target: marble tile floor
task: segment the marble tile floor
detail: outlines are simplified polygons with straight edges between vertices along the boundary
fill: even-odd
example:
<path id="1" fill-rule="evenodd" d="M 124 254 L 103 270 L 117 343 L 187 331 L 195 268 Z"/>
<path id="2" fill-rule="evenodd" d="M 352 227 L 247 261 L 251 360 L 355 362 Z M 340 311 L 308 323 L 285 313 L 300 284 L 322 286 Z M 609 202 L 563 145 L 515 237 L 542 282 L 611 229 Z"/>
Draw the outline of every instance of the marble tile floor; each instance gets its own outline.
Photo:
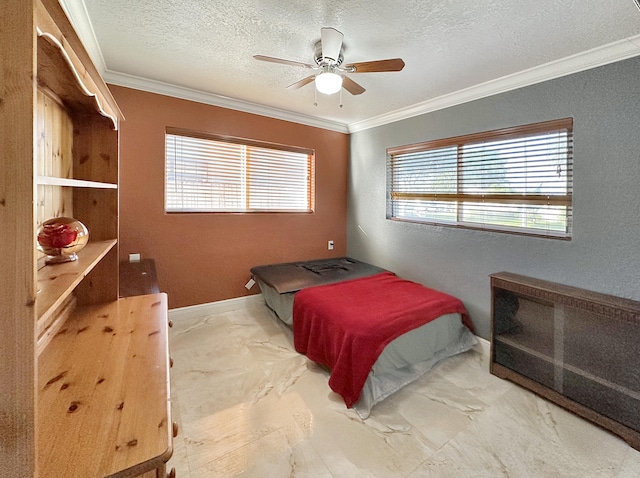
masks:
<path id="1" fill-rule="evenodd" d="M 619 438 L 509 382 L 488 374 L 488 345 L 482 342 L 473 350 L 442 362 L 426 375 L 375 406 L 369 419 L 363 421 L 328 388 L 328 373 L 294 351 L 292 335 L 261 302 L 255 301 L 235 311 L 174 321 L 169 337 L 174 364 L 172 371 L 172 402 L 174 418 L 181 430 L 174 442 L 174 453 L 168 465 L 176 468 L 178 478 L 249 477 L 269 478 L 450 477 L 524 477 L 581 477 L 624 478 L 640 477 L 640 454 Z"/>

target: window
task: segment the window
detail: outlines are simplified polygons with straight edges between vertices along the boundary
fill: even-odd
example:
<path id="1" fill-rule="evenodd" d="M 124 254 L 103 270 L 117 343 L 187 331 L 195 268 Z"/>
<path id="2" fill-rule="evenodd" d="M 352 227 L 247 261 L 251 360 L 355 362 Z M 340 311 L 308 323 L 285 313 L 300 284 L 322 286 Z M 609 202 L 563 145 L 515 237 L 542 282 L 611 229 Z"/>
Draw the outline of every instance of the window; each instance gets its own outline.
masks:
<path id="1" fill-rule="evenodd" d="M 405 221 L 535 235 L 540 236 L 567 239 L 571 237 L 572 209 L 572 144 L 572 118 L 541 123 L 392 148 L 388 149 L 388 218 Z"/>
<path id="2" fill-rule="evenodd" d="M 312 150 L 213 135 L 194 133 L 168 128 L 165 137 L 166 148 L 165 169 L 165 211 L 170 212 L 312 212 L 314 199 L 313 183 L 314 155 Z"/>

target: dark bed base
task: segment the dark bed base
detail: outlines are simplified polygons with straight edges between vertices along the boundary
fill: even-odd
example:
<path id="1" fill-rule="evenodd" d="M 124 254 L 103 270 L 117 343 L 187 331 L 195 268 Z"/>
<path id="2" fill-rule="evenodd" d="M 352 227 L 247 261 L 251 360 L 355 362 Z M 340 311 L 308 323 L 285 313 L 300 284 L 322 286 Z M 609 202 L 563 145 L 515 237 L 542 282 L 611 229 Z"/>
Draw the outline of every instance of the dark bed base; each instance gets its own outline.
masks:
<path id="1" fill-rule="evenodd" d="M 386 271 L 384 269 L 347 257 L 335 258 L 257 266 L 252 268 L 251 272 L 253 276 L 276 290 L 280 294 L 299 291 L 304 288 L 334 283 L 368 276 Z"/>

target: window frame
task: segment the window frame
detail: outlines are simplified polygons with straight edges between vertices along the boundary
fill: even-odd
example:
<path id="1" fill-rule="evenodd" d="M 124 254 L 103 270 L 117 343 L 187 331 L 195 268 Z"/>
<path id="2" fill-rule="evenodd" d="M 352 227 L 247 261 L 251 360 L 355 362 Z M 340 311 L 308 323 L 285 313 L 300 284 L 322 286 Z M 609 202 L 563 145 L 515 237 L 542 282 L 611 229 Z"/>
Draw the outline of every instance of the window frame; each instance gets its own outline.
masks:
<path id="1" fill-rule="evenodd" d="M 173 127 L 166 127 L 164 138 L 164 168 L 163 172 L 164 178 L 164 202 L 163 206 L 165 214 L 313 214 L 315 210 L 315 151 L 312 149 L 227 135 L 196 131 Z M 307 209 L 300 209 L 254 209 L 246 208 L 222 209 L 179 208 L 170 209 L 168 205 L 168 189 L 169 185 L 168 168 L 167 139 L 169 135 L 178 136 L 244 146 L 284 152 L 302 154 L 307 156 L 307 168 L 308 177 L 306 181 L 306 195 Z M 247 186 L 242 197 L 244 204 L 248 205 L 251 187 L 248 179 L 251 168 L 244 167 L 244 177 L 241 181 Z"/>
<path id="2" fill-rule="evenodd" d="M 573 232 L 573 117 L 548 121 L 500 129 L 388 148 L 387 153 L 387 219 L 396 221 L 506 233 L 565 240 L 571 240 Z M 566 155 L 564 165 L 566 169 L 566 194 L 470 194 L 460 193 L 463 178 L 462 171 L 469 163 L 465 163 L 462 152 L 464 146 L 514 139 L 523 139 L 538 135 L 566 132 Z M 456 193 L 411 193 L 394 191 L 394 177 L 396 156 L 417 153 L 422 153 L 457 147 L 455 154 L 456 160 Z M 475 203 L 532 205 L 536 204 L 565 207 L 564 215 L 566 220 L 564 232 L 539 228 L 516 227 L 477 222 L 460 221 L 461 206 L 465 204 Z M 408 200 L 414 199 L 436 202 L 441 206 L 449 202 L 457 203 L 455 221 L 428 218 L 422 219 L 411 217 L 400 217 L 395 213 L 401 199 Z M 509 169 L 495 168 L 495 171 L 505 172 Z"/>

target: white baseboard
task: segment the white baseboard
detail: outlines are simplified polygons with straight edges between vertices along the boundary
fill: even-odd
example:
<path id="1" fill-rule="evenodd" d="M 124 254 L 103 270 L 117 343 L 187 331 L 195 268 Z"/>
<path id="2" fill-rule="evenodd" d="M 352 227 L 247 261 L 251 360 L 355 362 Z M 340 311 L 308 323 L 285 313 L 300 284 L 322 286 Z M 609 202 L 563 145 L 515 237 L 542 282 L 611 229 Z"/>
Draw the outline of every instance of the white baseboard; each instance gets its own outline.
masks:
<path id="1" fill-rule="evenodd" d="M 257 294 L 235 298 L 214 302 L 173 309 L 169 310 L 169 319 L 174 320 L 182 320 L 217 314 L 245 308 L 250 305 L 264 303 L 264 300 L 261 294 Z"/>
<path id="2" fill-rule="evenodd" d="M 477 335 L 476 336 L 476 337 L 481 344 L 485 347 L 490 347 L 490 341 L 481 337 Z"/>
<path id="3" fill-rule="evenodd" d="M 246 308 L 255 304 L 264 304 L 264 299 L 261 293 L 247 296 L 235 298 L 214 302 L 172 309 L 168 313 L 169 319 L 178 321 L 223 313 Z M 490 348 L 490 342 L 480 336 L 476 336 L 481 347 L 484 353 L 488 355 Z"/>
<path id="4" fill-rule="evenodd" d="M 476 335 L 476 339 L 477 338 L 483 354 L 487 357 L 489 357 L 490 353 L 490 341 Z"/>

